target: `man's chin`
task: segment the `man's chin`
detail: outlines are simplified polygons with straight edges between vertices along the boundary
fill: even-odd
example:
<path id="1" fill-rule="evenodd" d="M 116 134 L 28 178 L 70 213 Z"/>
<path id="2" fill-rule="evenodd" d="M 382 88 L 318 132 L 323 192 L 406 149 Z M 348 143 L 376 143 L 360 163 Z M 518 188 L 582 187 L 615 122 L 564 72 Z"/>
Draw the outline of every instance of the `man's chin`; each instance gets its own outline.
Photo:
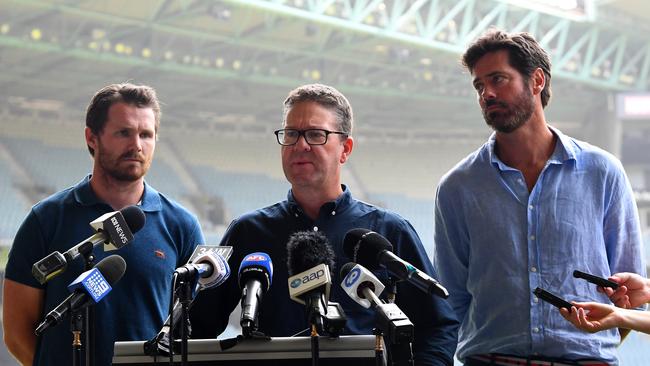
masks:
<path id="1" fill-rule="evenodd" d="M 137 171 L 131 170 L 132 171 L 127 171 L 111 172 L 110 175 L 113 179 L 127 183 L 135 182 L 143 178 L 146 172 L 144 172 L 138 169 Z"/>
<path id="2" fill-rule="evenodd" d="M 494 131 L 502 133 L 509 133 L 513 132 L 523 125 L 523 123 L 515 124 L 517 123 L 509 123 L 501 121 L 496 121 L 492 119 L 487 119 L 486 117 L 486 124 L 491 127 Z"/>

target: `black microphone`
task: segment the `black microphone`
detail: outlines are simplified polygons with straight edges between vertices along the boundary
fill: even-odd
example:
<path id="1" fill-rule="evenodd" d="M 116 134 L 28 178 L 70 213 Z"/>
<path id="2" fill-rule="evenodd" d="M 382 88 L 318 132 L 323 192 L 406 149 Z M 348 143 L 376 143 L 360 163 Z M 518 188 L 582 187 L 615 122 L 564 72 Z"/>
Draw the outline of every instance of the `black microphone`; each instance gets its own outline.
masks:
<path id="1" fill-rule="evenodd" d="M 258 316 L 263 294 L 268 290 L 272 283 L 273 269 L 272 261 L 268 254 L 261 252 L 255 252 L 244 257 L 239 269 L 239 285 L 242 291 L 241 300 L 241 309 L 240 324 L 242 328 L 242 332 L 245 337 L 251 337 L 258 329 Z"/>
<path id="2" fill-rule="evenodd" d="M 306 305 L 309 323 L 316 326 L 318 332 L 322 332 L 324 319 L 326 317 L 331 280 L 330 268 L 334 268 L 334 259 L 335 255 L 326 237 L 318 231 L 303 231 L 292 234 L 287 245 L 288 256 L 287 261 L 288 271 L 290 276 L 288 280 L 290 298 L 295 301 Z"/>
<path id="3" fill-rule="evenodd" d="M 118 249 L 128 244 L 133 238 L 133 234 L 141 229 L 145 223 L 145 216 L 143 211 L 138 206 L 129 206 L 119 211 L 110 212 L 101 216 L 90 223 L 91 227 L 95 230 L 95 234 L 84 240 L 68 250 L 63 254 L 57 251 L 50 254 L 32 265 L 32 275 L 42 284 L 44 284 L 53 278 L 65 271 L 68 263 L 83 254 L 89 253 L 96 245 L 105 244 L 105 250 L 113 250 Z"/>
<path id="4" fill-rule="evenodd" d="M 48 313 L 44 319 L 35 330 L 35 334 L 39 336 L 47 329 L 57 324 L 71 311 L 76 311 L 99 301 L 109 292 L 114 284 L 121 279 L 126 269 L 126 263 L 122 257 L 118 255 L 111 255 L 102 260 L 90 270 L 83 273 L 67 287 L 74 292 L 54 309 Z"/>
<path id="5" fill-rule="evenodd" d="M 347 232 L 344 239 L 344 253 L 355 262 L 360 264 L 371 270 L 378 269 L 380 264 L 385 266 L 389 271 L 400 279 L 409 282 L 419 289 L 430 294 L 434 294 L 446 299 L 449 295 L 448 291 L 436 280 L 394 254 L 392 244 L 383 236 L 373 231 L 360 228 L 356 228 Z"/>

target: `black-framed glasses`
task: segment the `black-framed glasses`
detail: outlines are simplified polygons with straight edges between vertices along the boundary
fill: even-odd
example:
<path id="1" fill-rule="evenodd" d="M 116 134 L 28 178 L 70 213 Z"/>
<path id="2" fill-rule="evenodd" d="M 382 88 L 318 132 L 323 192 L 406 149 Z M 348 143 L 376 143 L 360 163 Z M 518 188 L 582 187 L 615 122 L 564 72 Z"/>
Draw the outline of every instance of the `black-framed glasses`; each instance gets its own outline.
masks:
<path id="1" fill-rule="evenodd" d="M 331 131 L 323 129 L 308 129 L 302 130 L 286 128 L 274 131 L 278 143 L 283 146 L 289 146 L 294 145 L 299 141 L 300 135 L 304 137 L 306 142 L 310 145 L 323 145 L 327 143 L 328 137 L 331 134 L 348 135 L 347 133 L 338 131 Z"/>

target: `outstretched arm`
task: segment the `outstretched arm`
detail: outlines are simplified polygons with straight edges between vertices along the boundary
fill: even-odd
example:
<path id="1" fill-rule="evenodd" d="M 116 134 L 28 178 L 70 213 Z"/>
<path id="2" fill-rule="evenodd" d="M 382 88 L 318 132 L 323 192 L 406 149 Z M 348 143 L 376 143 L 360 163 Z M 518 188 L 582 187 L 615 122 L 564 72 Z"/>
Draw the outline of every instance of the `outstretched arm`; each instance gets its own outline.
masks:
<path id="1" fill-rule="evenodd" d="M 635 330 L 650 334 L 650 313 L 631 309 L 618 308 L 614 306 L 610 305 L 592 302 L 588 302 L 582 303 L 574 302 L 570 313 L 567 309 L 560 309 L 560 312 L 565 319 L 581 330 L 592 333 L 613 328 L 619 328 Z"/>

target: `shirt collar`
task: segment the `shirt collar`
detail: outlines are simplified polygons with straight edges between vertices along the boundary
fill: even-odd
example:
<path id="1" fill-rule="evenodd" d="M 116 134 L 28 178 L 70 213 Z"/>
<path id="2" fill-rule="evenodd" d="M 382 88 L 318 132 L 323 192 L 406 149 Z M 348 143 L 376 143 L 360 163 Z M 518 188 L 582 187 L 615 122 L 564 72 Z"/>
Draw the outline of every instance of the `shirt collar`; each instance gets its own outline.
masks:
<path id="1" fill-rule="evenodd" d="M 73 187 L 74 198 L 76 202 L 84 206 L 90 206 L 98 204 L 103 204 L 96 195 L 92 189 L 90 182 L 91 175 L 88 175 Z M 144 194 L 138 205 L 142 210 L 152 212 L 161 210 L 162 205 L 159 193 L 144 181 Z"/>
<path id="2" fill-rule="evenodd" d="M 548 161 L 549 163 L 556 164 L 561 164 L 570 160 L 573 160 L 577 162 L 576 156 L 577 154 L 576 147 L 568 136 L 564 134 L 558 129 L 547 125 L 553 134 L 557 136 L 556 145 L 554 150 Z M 493 132 L 488 140 L 487 145 L 490 162 L 502 170 L 512 170 L 512 168 L 503 163 L 494 151 L 496 140 L 496 132 Z"/>
<path id="3" fill-rule="evenodd" d="M 338 196 L 335 200 L 326 203 L 320 208 L 320 212 L 324 211 L 330 213 L 342 212 L 350 206 L 352 202 L 352 196 L 350 191 L 345 184 L 341 184 L 341 186 L 343 193 Z M 292 214 L 302 214 L 303 211 L 299 204 L 295 199 L 293 195 L 291 188 L 288 193 L 287 199 L 289 208 Z"/>

